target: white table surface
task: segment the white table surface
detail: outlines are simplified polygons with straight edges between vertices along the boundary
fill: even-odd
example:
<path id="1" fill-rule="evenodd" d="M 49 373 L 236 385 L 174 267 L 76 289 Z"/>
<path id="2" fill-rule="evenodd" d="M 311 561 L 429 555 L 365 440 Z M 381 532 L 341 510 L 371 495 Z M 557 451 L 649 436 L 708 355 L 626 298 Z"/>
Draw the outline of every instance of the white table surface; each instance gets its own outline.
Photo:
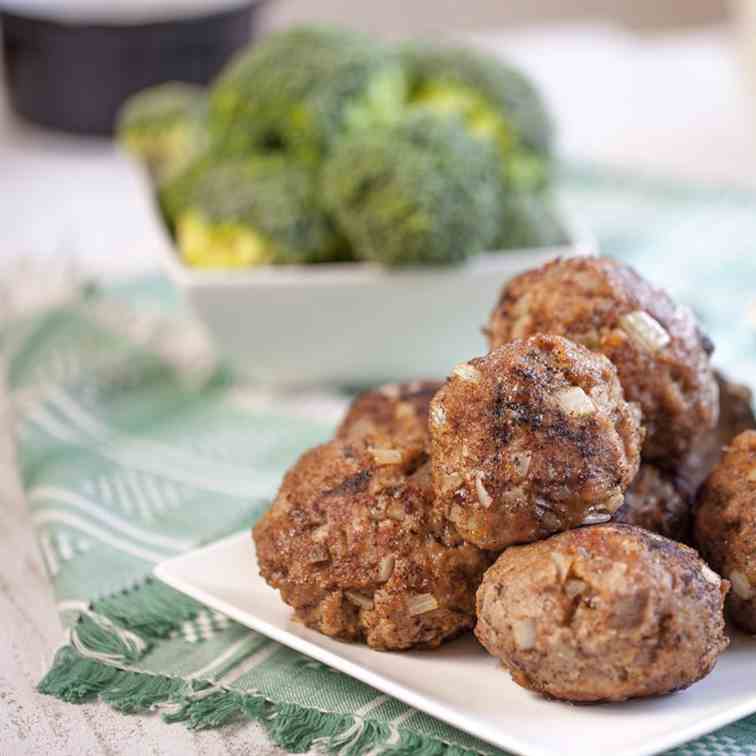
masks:
<path id="1" fill-rule="evenodd" d="M 600 26 L 540 30 L 512 37 L 484 35 L 480 42 L 506 51 L 529 68 L 560 115 L 563 152 L 572 157 L 586 157 L 622 166 L 703 180 L 756 184 L 755 106 L 726 30 L 641 40 Z M 61 632 L 16 475 L 6 422 L 0 421 L 0 679 L 0 754 L 204 754 L 279 753 L 256 724 L 233 726 L 218 732 L 191 733 L 180 725 L 166 726 L 154 716 L 123 716 L 99 704 L 74 707 L 36 694 L 34 688 L 61 642 Z M 23 255 L 44 256 L 75 255 L 87 265 L 112 272 L 153 268 L 159 238 L 146 200 L 139 195 L 136 170 L 108 142 L 56 135 L 16 121 L 0 104 L 0 262 Z M 5 416 L 0 394 L 0 418 Z"/>

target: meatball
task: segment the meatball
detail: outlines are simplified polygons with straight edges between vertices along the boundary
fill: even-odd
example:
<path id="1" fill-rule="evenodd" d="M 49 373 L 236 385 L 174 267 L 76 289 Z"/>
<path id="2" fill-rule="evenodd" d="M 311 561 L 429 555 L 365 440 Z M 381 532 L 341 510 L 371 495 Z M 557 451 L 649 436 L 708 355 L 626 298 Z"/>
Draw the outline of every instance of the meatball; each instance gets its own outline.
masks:
<path id="1" fill-rule="evenodd" d="M 306 452 L 285 477 L 271 509 L 255 527 L 254 535 L 261 575 L 295 611 L 296 619 L 328 636 L 363 642 L 376 649 L 406 649 L 412 647 L 434 647 L 474 625 L 474 593 L 493 557 L 464 542 L 454 530 L 435 516 L 429 465 L 417 466 L 417 459 L 384 439 L 382 447 L 335 440 Z"/>
<path id="2" fill-rule="evenodd" d="M 642 463 L 638 474 L 625 495 L 624 503 L 613 517 L 614 521 L 637 526 L 679 542 L 688 543 L 690 539 L 691 514 L 690 499 L 675 476 L 649 463 Z"/>
<path id="3" fill-rule="evenodd" d="M 717 423 L 717 387 L 708 361 L 713 345 L 700 331 L 690 311 L 675 304 L 663 291 L 653 288 L 632 269 L 606 258 L 577 257 L 564 260 L 558 260 L 514 278 L 503 290 L 491 316 L 487 332 L 492 348 L 535 333 L 553 333 L 564 336 L 605 355 L 616 365 L 626 399 L 640 403 L 647 432 L 643 448 L 644 458 L 673 466 L 679 463 L 692 446 Z"/>
<path id="4" fill-rule="evenodd" d="M 727 599 L 728 613 L 735 624 L 746 632 L 756 633 L 756 431 L 746 431 L 735 438 L 699 492 L 695 522 L 695 538 L 703 556 L 715 570 L 729 579 L 733 587 Z"/>
<path id="5" fill-rule="evenodd" d="M 512 342 L 457 367 L 431 403 L 431 453 L 436 504 L 466 540 L 484 549 L 500 550 L 511 544 L 536 540 L 556 532 L 581 525 L 607 521 L 623 502 L 624 493 L 638 471 L 641 435 L 638 406 L 625 402 L 615 369 L 609 360 L 559 336 L 541 335 Z"/>
<path id="6" fill-rule="evenodd" d="M 719 419 L 716 427 L 701 438 L 688 455 L 679 470 L 679 476 L 689 492 L 694 494 L 721 458 L 723 448 L 736 436 L 744 431 L 756 429 L 756 420 L 752 406 L 752 392 L 748 387 L 731 381 L 715 370 L 715 376 L 719 389 Z"/>
<path id="7" fill-rule="evenodd" d="M 509 548 L 487 572 L 477 595 L 478 624 L 474 633 L 486 649 L 501 660 L 517 684 L 553 698 L 575 701 L 617 701 L 672 692 L 687 687 L 708 674 L 728 644 L 723 616 L 723 601 L 729 586 L 700 559 L 695 550 L 633 526 L 613 523 L 568 531 L 538 543 Z"/>
<path id="8" fill-rule="evenodd" d="M 378 433 L 389 436 L 398 444 L 406 448 L 426 452 L 429 446 L 428 416 L 431 399 L 443 384 L 438 381 L 416 381 L 411 383 L 386 385 L 376 390 L 368 391 L 358 396 L 352 403 L 345 417 L 336 431 L 336 437 L 346 440 L 359 440 Z"/>

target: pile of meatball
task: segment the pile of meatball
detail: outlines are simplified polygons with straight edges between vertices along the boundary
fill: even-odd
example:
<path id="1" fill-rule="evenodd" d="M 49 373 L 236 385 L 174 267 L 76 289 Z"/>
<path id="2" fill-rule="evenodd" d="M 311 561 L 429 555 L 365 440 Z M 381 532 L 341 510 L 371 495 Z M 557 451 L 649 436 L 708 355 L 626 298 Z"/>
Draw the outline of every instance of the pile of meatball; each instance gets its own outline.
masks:
<path id="1" fill-rule="evenodd" d="M 334 638 L 362 642 L 377 650 L 431 649 L 469 629 L 520 685 L 552 698 L 574 701 L 615 701 L 681 690 L 708 674 L 728 644 L 724 613 L 741 629 L 756 634 L 756 430 L 749 391 L 717 374 L 710 365 L 711 344 L 689 312 L 621 263 L 596 256 L 557 260 L 506 283 L 485 331 L 491 351 L 456 367 L 446 381 L 388 385 L 357 397 L 332 440 L 305 453 L 286 475 L 271 509 L 253 529 L 260 571 L 304 624 Z"/>

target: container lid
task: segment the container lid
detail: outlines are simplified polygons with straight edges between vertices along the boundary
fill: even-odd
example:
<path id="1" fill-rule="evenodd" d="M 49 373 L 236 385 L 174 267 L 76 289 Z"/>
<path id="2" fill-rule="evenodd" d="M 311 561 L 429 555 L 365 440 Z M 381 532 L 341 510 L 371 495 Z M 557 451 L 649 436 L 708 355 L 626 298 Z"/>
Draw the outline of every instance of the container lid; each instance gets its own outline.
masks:
<path id="1" fill-rule="evenodd" d="M 103 2 L 103 0 L 0 0 L 0 12 L 7 12 L 24 17 L 71 24 L 135 25 L 208 16 L 252 5 L 258 4 L 264 0 L 129 0 L 121 2 Z"/>

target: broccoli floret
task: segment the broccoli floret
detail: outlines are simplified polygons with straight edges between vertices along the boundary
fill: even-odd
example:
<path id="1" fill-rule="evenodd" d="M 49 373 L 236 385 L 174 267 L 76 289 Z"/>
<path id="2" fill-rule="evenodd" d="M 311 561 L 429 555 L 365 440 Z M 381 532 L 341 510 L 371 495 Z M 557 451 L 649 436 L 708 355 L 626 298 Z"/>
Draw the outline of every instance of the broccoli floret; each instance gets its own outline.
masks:
<path id="1" fill-rule="evenodd" d="M 348 256 L 348 248 L 319 204 L 317 176 L 310 169 L 281 157 L 256 157 L 243 160 L 217 160 L 205 156 L 173 182 L 162 189 L 161 200 L 163 210 L 173 222 L 177 244 L 187 264 L 202 267 L 238 267 L 262 264 L 308 263 L 341 260 Z"/>
<path id="2" fill-rule="evenodd" d="M 117 140 L 144 163 L 156 183 L 161 183 L 180 173 L 196 156 L 206 148 L 208 138 L 206 125 L 207 107 L 206 91 L 202 87 L 181 83 L 168 83 L 144 90 L 128 99 L 120 111 L 117 127 Z"/>
<path id="3" fill-rule="evenodd" d="M 464 48 L 440 47 L 419 43 L 402 45 L 401 52 L 409 82 L 409 102 L 442 113 L 456 114 L 462 117 L 470 131 L 479 138 L 492 141 L 497 148 L 504 176 L 508 184 L 517 189 L 533 189 L 547 184 L 553 137 L 553 128 L 550 116 L 536 88 L 518 69 L 484 53 Z"/>
<path id="4" fill-rule="evenodd" d="M 564 243 L 565 235 L 548 193 L 551 176 L 553 129 L 551 118 L 536 88 L 520 71 L 496 58 L 470 49 L 443 47 L 415 43 L 402 46 L 402 58 L 406 68 L 410 88 L 409 105 L 462 118 L 471 135 L 495 145 L 504 189 L 499 216 L 500 227 L 494 247 L 500 249 L 536 247 Z"/>
<path id="5" fill-rule="evenodd" d="M 494 147 L 471 136 L 460 119 L 442 117 L 417 109 L 393 125 L 356 132 L 339 145 L 324 166 L 323 185 L 324 200 L 359 258 L 393 266 L 458 262 L 488 247 L 494 239 L 498 226 L 501 185 Z"/>
<path id="6" fill-rule="evenodd" d="M 562 245 L 568 243 L 568 236 L 561 222 L 552 198 L 547 191 L 516 192 L 512 190 L 505 195 L 503 203 L 503 215 L 498 238 L 494 246 L 499 250 L 523 249 Z"/>
<path id="7" fill-rule="evenodd" d="M 212 88 L 210 100 L 210 124 L 213 137 L 226 154 L 243 154 L 253 150 L 284 150 L 306 160 L 319 160 L 344 133 L 359 127 L 392 121 L 399 117 L 406 95 L 406 82 L 398 55 L 366 35 L 337 29 L 313 27 L 300 27 L 272 35 L 233 61 Z"/>

